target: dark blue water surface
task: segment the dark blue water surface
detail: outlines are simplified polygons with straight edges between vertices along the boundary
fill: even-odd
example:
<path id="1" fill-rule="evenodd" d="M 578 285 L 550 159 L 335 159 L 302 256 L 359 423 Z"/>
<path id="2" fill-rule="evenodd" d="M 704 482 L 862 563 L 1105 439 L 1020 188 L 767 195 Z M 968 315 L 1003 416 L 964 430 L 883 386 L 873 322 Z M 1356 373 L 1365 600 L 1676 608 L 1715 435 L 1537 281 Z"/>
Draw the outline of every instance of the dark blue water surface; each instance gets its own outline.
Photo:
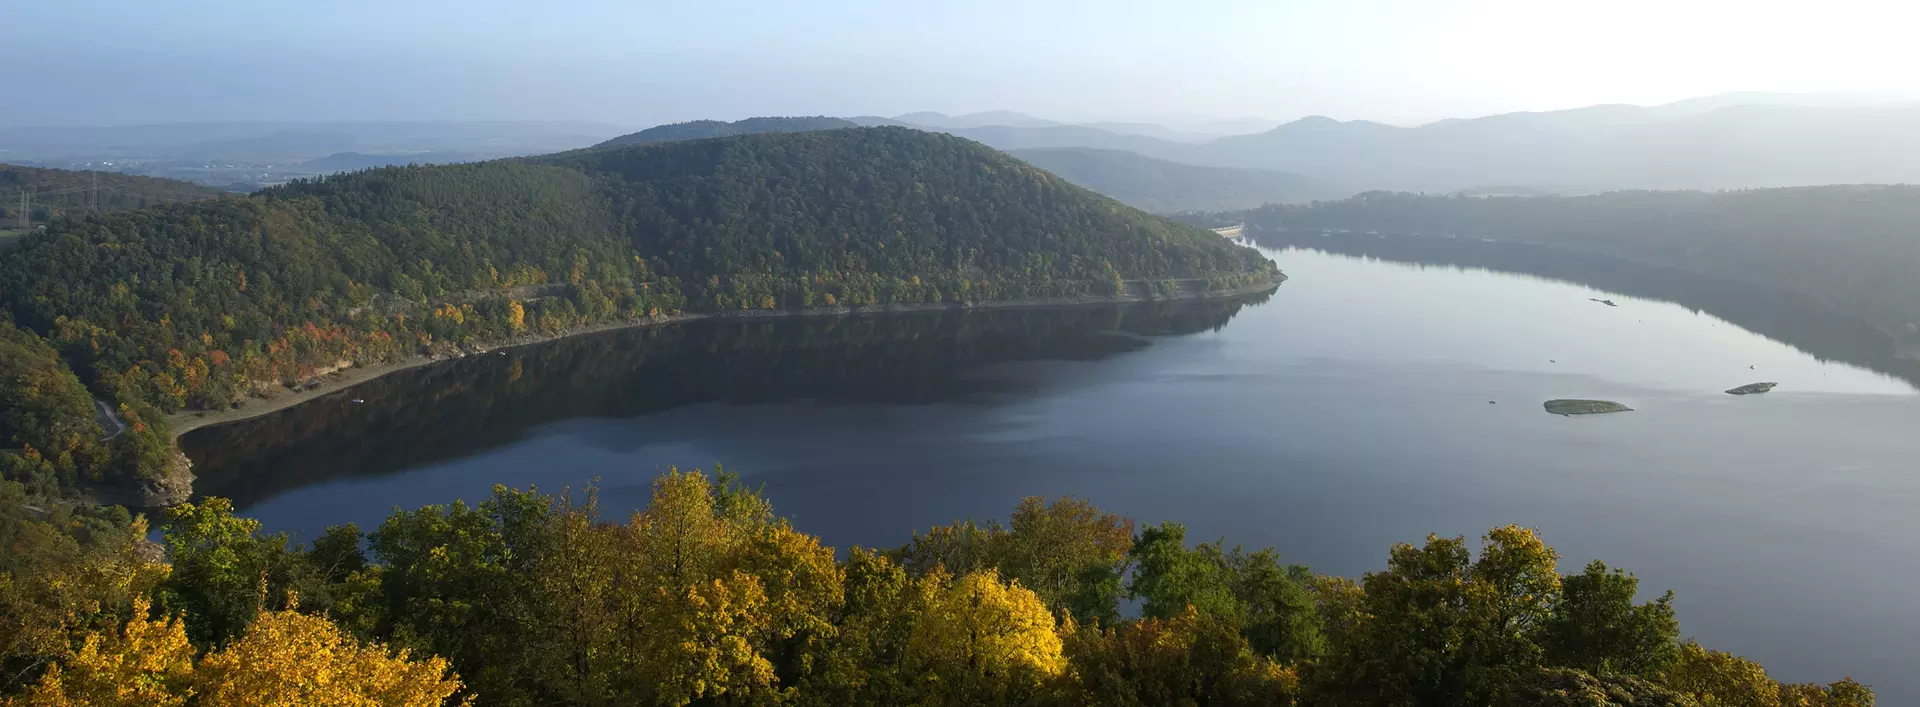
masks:
<path id="1" fill-rule="evenodd" d="M 1254 302 L 699 323 L 582 337 L 403 372 L 271 416 L 196 432 L 182 441 L 197 463 L 201 492 L 229 496 L 269 528 L 309 537 L 330 523 L 376 525 L 393 508 L 485 497 L 494 483 L 556 490 L 600 480 L 603 506 L 621 515 L 645 502 L 651 477 L 666 466 L 725 466 L 764 486 L 778 510 L 832 545 L 899 545 L 915 529 L 966 517 L 1001 517 L 1024 495 L 1076 494 L 1143 521 L 1183 520 L 1198 537 L 1277 548 L 1285 559 L 1350 577 L 1382 567 L 1390 544 L 1517 523 L 1538 527 L 1570 572 L 1596 557 L 1639 574 L 1645 594 L 1673 588 L 1685 634 L 1764 662 L 1782 680 L 1833 680 L 1848 674 L 1879 687 L 1884 704 L 1920 704 L 1920 599 L 1919 401 L 1910 364 L 1888 357 L 1876 332 L 1812 306 L 1651 271 L 1589 278 L 1608 290 L 1535 277 L 1296 250 L 1268 251 L 1292 277 L 1272 297 Z M 1560 396 L 1617 399 L 1636 412 L 1573 419 L 1544 414 L 1539 403 Z M 1782 384 L 1766 396 L 1730 397 L 1723 389 L 1764 379 Z"/>

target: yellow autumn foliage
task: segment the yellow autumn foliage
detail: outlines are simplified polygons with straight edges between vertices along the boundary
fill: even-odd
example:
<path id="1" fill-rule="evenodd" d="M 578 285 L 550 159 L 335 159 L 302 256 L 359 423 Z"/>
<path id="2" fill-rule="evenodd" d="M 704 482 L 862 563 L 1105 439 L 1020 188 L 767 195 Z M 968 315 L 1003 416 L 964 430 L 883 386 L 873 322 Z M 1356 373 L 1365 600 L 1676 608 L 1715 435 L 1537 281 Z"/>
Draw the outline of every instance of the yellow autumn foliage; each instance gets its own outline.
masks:
<path id="1" fill-rule="evenodd" d="M 525 308 L 519 301 L 510 301 L 508 305 L 507 321 L 512 331 L 517 333 L 525 329 Z"/>
<path id="2" fill-rule="evenodd" d="M 914 589 L 920 608 L 905 649 L 906 673 L 928 684 L 943 703 L 1002 702 L 1007 695 L 1040 693 L 1046 681 L 1060 674 L 1065 666 L 1061 640 L 1052 614 L 1036 594 L 1015 584 L 1003 583 L 995 570 L 985 570 L 953 579 L 943 571 L 936 571 L 918 580 Z"/>
<path id="3" fill-rule="evenodd" d="M 144 618 L 151 608 L 145 597 L 134 600 L 134 619 L 117 632 L 104 632 L 88 636 L 80 650 L 63 667 L 55 665 L 30 692 L 7 702 L 8 707 L 166 707 L 183 704 L 192 687 L 194 651 L 178 618 L 155 622 Z"/>
<path id="4" fill-rule="evenodd" d="M 412 660 L 405 650 L 390 653 L 383 645 L 358 643 L 325 618 L 289 611 L 263 612 L 241 638 L 195 662 L 182 622 L 177 618 L 160 621 L 144 619 L 150 608 L 145 599 L 135 601 L 135 618 L 120 631 L 91 636 L 64 668 L 54 667 L 28 693 L 7 701 L 6 707 L 143 707 L 193 704 L 197 707 L 436 707 L 462 686 L 443 659 Z"/>
<path id="5" fill-rule="evenodd" d="M 443 658 L 412 660 L 405 649 L 393 652 L 378 644 L 361 644 L 324 618 L 288 611 L 264 612 L 240 639 L 203 659 L 197 668 L 195 682 L 200 704 L 212 707 L 428 707 L 439 705 L 461 687 Z"/>

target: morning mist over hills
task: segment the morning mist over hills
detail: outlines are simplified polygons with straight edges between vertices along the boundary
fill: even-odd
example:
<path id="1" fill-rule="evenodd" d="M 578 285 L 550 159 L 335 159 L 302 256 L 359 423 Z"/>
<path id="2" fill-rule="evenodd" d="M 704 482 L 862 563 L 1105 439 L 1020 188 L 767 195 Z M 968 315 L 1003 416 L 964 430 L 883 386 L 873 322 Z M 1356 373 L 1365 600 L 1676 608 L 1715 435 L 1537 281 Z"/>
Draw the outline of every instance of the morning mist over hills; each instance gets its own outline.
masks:
<path id="1" fill-rule="evenodd" d="M 246 190 L 298 177 L 391 164 L 447 163 L 561 151 L 569 148 L 766 132 L 891 125 L 952 134 L 1016 154 L 1026 151 L 1070 179 L 1100 189 L 1085 169 L 1091 156 L 1104 156 L 1107 181 L 1164 181 L 1167 169 L 1238 186 L 1239 195 L 1206 201 L 1154 195 L 1129 201 L 1161 211 L 1335 198 L 1371 190 L 1575 194 L 1624 189 L 1729 189 L 1841 183 L 1903 183 L 1920 181 L 1920 103 L 1893 94 L 1739 92 L 1648 106 L 1608 104 L 1562 110 L 1451 118 L 1411 125 L 1310 116 L 1284 122 L 1257 118 L 1225 119 L 1190 116 L 1164 123 L 1121 120 L 1063 121 L 1010 110 L 991 110 L 953 115 L 925 110 L 895 115 L 692 121 L 633 131 L 606 124 L 571 122 L 254 123 L 0 128 L 0 160 L 41 167 L 104 168 Z M 1063 157 L 1083 150 L 1071 165 Z"/>

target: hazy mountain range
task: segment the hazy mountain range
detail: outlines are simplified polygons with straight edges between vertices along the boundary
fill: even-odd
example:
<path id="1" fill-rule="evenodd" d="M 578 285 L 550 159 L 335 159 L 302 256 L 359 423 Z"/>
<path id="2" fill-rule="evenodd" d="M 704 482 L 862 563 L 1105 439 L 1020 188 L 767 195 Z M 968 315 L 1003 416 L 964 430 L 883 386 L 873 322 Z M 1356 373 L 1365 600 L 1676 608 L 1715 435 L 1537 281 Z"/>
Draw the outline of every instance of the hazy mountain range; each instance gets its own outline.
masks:
<path id="1" fill-rule="evenodd" d="M 1490 186 L 1571 193 L 1626 189 L 1709 189 L 1844 183 L 1920 182 L 1920 103 L 1836 94 L 1738 93 L 1698 98 L 1658 106 L 1602 105 L 1560 111 L 1512 113 L 1469 119 L 1449 119 L 1412 127 L 1312 116 L 1257 133 L 1226 136 L 1198 142 L 1172 138 L 1170 129 L 1115 129 L 1116 124 L 1068 125 L 1002 112 L 953 117 L 914 113 L 890 120 L 970 138 L 1004 150 L 1074 147 L 1120 150 L 1191 165 L 1278 170 L 1306 175 L 1353 192 L 1378 189 L 1446 192 Z M 909 116 L 939 124 L 912 124 Z M 980 124 L 987 119 L 1002 119 L 1004 124 Z"/>
<path id="2" fill-rule="evenodd" d="M 1251 133 L 1224 132 L 1268 125 L 1261 118 L 1184 120 L 1176 127 L 1150 122 L 1065 122 L 1004 110 L 952 115 L 932 111 L 880 116 L 776 118 L 679 123 L 631 133 L 607 124 L 556 122 L 238 123 L 96 127 L 0 128 L 0 161 L 59 167 L 106 167 L 223 185 L 272 184 L 291 175 L 387 163 L 463 161 L 577 149 L 609 140 L 648 142 L 748 133 L 889 125 L 948 133 L 1004 150 L 1071 148 L 1114 150 L 1185 165 L 1287 172 L 1321 185 L 1310 191 L 1334 196 L 1376 190 L 1583 193 L 1622 189 L 1712 189 L 1846 183 L 1920 183 L 1920 101 L 1836 94 L 1734 93 L 1653 106 L 1601 105 L 1558 111 L 1513 113 L 1408 126 L 1310 116 Z M 1157 165 L 1113 182 L 1145 185 L 1173 172 Z M 1225 175 L 1187 172 L 1200 183 L 1217 184 Z M 1164 205 L 1187 199 L 1145 199 L 1135 193 L 1133 203 Z M 1248 187 L 1238 194 L 1259 193 L 1268 186 Z M 1083 173 L 1075 180 L 1092 186 L 1093 177 Z"/>
<path id="3" fill-rule="evenodd" d="M 17 162 L 43 160 L 179 160 L 283 164 L 315 159 L 342 152 L 459 152 L 479 158 L 547 153 L 582 147 L 626 131 L 616 126 L 583 122 L 531 121 L 412 121 L 408 122 L 252 122 L 90 126 L 0 127 L 0 161 Z"/>
<path id="4" fill-rule="evenodd" d="M 1082 186 L 1107 195 L 1132 206 L 1155 213 L 1242 210 L 1270 203 L 1293 203 L 1342 198 L 1348 194 L 1338 188 L 1300 174 L 1272 170 L 1197 166 L 1157 159 L 1121 150 L 1069 147 L 1010 150 L 1009 154 Z"/>

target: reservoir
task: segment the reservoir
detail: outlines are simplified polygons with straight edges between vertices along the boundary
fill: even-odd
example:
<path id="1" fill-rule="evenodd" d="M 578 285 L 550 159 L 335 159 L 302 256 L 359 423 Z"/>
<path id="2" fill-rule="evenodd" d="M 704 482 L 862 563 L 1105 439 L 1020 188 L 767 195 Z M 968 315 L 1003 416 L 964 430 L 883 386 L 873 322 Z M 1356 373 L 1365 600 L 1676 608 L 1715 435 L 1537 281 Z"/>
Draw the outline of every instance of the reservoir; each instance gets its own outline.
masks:
<path id="1" fill-rule="evenodd" d="M 196 431 L 183 438 L 204 494 L 232 497 L 243 513 L 303 539 L 345 521 L 372 531 L 393 508 L 484 498 L 495 483 L 557 491 L 598 482 L 602 507 L 617 518 L 646 502 L 651 478 L 666 467 L 726 467 L 765 489 L 778 512 L 833 546 L 899 546 L 915 530 L 964 518 L 1003 518 L 1022 496 L 1073 494 L 1143 522 L 1184 521 L 1191 537 L 1279 550 L 1282 560 L 1349 577 L 1383 568 L 1390 545 L 1436 534 L 1476 536 L 1507 522 L 1537 527 L 1570 573 L 1596 558 L 1639 575 L 1644 598 L 1672 588 L 1683 634 L 1764 663 L 1778 679 L 1831 681 L 1850 675 L 1877 688 L 1882 704 L 1920 704 L 1920 606 L 1911 589 L 1920 585 L 1920 394 L 1913 362 L 1894 358 L 1885 335 L 1803 300 L 1659 269 L 1492 244 L 1405 243 L 1384 239 L 1268 249 L 1290 278 L 1272 295 L 1247 301 L 698 322 L 589 335 L 406 370 L 268 416 Z M 1632 412 L 1569 417 L 1545 414 L 1542 401 L 1562 398 L 1617 400 Z M 1732 396 L 1722 391 L 1763 380 L 1780 384 L 1767 394 Z"/>

